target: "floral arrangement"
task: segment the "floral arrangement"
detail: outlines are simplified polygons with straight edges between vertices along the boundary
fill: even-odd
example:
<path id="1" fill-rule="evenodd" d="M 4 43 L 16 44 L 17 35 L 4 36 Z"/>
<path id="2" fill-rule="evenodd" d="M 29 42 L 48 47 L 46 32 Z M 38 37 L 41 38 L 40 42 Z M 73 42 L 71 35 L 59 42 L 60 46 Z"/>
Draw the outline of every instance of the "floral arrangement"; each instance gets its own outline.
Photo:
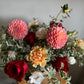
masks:
<path id="1" fill-rule="evenodd" d="M 3 27 L 3 25 L 0 29 L 0 51 L 0 56 L 3 62 L 3 64 L 0 64 L 0 70 L 4 70 L 5 73 L 8 74 L 9 77 L 15 79 L 18 83 L 19 84 L 59 84 L 70 84 L 71 77 L 69 77 L 68 70 L 69 72 L 69 68 L 68 64 L 72 65 L 76 63 L 78 63 L 81 67 L 84 63 L 84 58 L 83 60 L 84 50 L 84 41 L 76 37 L 77 32 L 75 31 L 68 31 L 62 26 L 62 22 L 63 20 L 58 21 L 58 17 L 61 13 L 64 15 L 63 18 L 69 17 L 69 13 L 71 12 L 68 7 L 68 4 L 65 4 L 65 5 L 61 7 L 61 9 L 56 18 L 55 17 L 51 17 L 52 19 L 49 24 L 49 25 L 39 23 L 36 19 L 35 19 L 27 25 L 25 22 L 19 19 L 14 20 L 9 23 L 7 27 Z M 45 81 L 46 83 L 43 82 Z"/>

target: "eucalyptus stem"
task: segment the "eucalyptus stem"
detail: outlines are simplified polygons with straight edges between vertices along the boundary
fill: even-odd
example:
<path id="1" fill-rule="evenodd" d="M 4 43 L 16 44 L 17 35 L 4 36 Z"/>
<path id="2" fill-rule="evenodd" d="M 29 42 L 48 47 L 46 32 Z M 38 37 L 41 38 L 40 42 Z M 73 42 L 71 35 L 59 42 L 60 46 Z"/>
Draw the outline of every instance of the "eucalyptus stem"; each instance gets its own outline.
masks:
<path id="1" fill-rule="evenodd" d="M 56 22 L 60 14 L 62 13 L 63 9 L 61 9 L 57 15 L 55 19 L 55 23 Z"/>
<path id="2" fill-rule="evenodd" d="M 1 64 L 0 63 L 0 67 L 5 67 L 5 65 Z"/>

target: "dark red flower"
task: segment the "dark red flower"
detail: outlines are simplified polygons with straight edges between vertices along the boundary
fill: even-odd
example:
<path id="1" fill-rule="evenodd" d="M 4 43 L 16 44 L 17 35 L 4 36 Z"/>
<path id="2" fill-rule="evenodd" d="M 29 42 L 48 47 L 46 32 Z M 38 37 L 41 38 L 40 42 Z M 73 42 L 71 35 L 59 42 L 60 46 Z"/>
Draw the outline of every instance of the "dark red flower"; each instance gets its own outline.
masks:
<path id="1" fill-rule="evenodd" d="M 52 66 L 53 66 L 53 68 L 55 68 L 58 72 L 60 69 L 61 71 L 68 72 L 69 69 L 69 67 L 68 67 L 67 57 L 56 57 L 56 61 L 52 62 Z M 62 62 L 64 64 L 64 67 L 62 67 Z M 62 67 L 62 68 L 61 68 Z"/>
<path id="2" fill-rule="evenodd" d="M 62 24 L 60 23 L 56 23 L 53 21 L 50 22 L 50 27 L 52 28 L 54 26 L 58 27 L 56 26 L 61 27 L 62 27 Z"/>
<path id="3" fill-rule="evenodd" d="M 26 41 L 29 45 L 33 46 L 34 44 L 37 40 L 35 34 L 35 32 L 29 32 L 27 36 L 26 37 Z"/>
<path id="4" fill-rule="evenodd" d="M 24 76 L 26 71 L 27 71 L 28 67 L 27 63 L 25 61 L 21 61 L 17 60 L 19 61 L 13 61 L 8 63 L 5 68 L 4 71 L 5 73 L 9 75 L 10 78 L 13 78 L 17 80 L 17 81 L 21 81 Z"/>

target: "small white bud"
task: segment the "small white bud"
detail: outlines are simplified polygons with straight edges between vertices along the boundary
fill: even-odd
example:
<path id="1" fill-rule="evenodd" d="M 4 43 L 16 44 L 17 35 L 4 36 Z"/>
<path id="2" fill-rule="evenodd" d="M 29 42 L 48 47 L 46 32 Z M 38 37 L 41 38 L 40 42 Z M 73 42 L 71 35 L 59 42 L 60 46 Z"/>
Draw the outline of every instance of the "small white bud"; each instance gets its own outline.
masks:
<path id="1" fill-rule="evenodd" d="M 76 59 L 73 57 L 69 57 L 68 59 L 68 63 L 72 65 L 76 63 Z"/>

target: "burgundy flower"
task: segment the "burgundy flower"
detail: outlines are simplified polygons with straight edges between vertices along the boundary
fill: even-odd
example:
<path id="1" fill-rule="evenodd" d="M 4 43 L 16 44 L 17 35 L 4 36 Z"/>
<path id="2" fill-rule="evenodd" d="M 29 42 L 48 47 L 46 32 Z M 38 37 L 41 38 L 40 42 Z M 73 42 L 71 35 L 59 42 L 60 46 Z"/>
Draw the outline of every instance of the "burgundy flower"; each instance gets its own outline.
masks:
<path id="1" fill-rule="evenodd" d="M 50 27 L 52 28 L 54 26 L 58 27 L 56 26 L 61 27 L 62 27 L 62 24 L 60 23 L 56 23 L 53 21 L 50 22 Z"/>
<path id="2" fill-rule="evenodd" d="M 37 40 L 35 36 L 35 32 L 29 32 L 27 36 L 26 37 L 26 41 L 29 45 L 33 46 L 34 44 Z"/>
<path id="3" fill-rule="evenodd" d="M 21 81 L 24 76 L 26 71 L 27 71 L 28 67 L 27 63 L 25 61 L 21 61 L 17 60 L 19 61 L 13 61 L 8 63 L 5 68 L 4 71 L 5 73 L 9 75 L 10 78 L 13 78 L 17 80 L 17 81 Z"/>
<path id="4" fill-rule="evenodd" d="M 55 68 L 58 72 L 60 69 L 61 71 L 68 72 L 69 69 L 69 67 L 68 67 L 67 57 L 56 57 L 56 61 L 52 62 L 52 66 L 53 66 L 53 68 Z M 62 62 L 64 64 L 64 67 L 62 67 Z M 62 67 L 62 68 L 61 68 Z"/>

